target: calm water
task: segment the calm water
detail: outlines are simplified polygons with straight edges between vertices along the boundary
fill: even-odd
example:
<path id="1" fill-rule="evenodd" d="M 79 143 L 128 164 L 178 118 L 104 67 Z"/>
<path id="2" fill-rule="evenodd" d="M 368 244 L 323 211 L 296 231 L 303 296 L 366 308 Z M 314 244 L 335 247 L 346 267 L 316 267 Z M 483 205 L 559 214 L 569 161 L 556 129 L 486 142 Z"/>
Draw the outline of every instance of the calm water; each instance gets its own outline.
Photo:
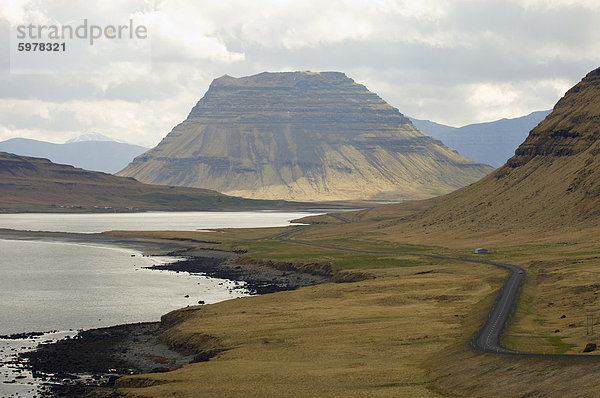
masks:
<path id="1" fill-rule="evenodd" d="M 151 265 L 161 259 L 142 257 L 138 252 L 133 258 L 131 250 L 113 247 L 100 247 L 69 243 L 33 241 L 0 240 L 0 334 L 28 331 L 39 331 L 89 328 L 138 321 L 155 320 L 166 312 L 198 301 L 213 302 L 230 298 L 232 294 L 222 282 L 203 278 L 198 285 L 198 278 L 175 273 L 144 270 L 142 267 Z M 256 211 L 252 212 L 185 212 L 173 213 L 159 212 L 124 214 L 0 214 L 0 227 L 23 230 L 91 233 L 112 230 L 196 230 L 201 229 L 279 226 L 290 225 L 289 220 L 317 213 L 301 212 Z M 183 298 L 187 294 L 191 295 L 189 299 Z"/>
<path id="2" fill-rule="evenodd" d="M 78 329 L 84 329 L 123 323 L 158 320 L 163 313 L 203 300 L 208 303 L 221 301 L 243 294 L 228 290 L 232 282 L 169 272 L 160 272 L 143 269 L 166 259 L 142 257 L 140 253 L 125 249 L 55 242 L 23 241 L 0 240 L 0 334 L 9 334 L 18 332 Z"/>
<path id="3" fill-rule="evenodd" d="M 91 233 L 113 230 L 184 230 L 188 231 L 221 228 L 242 228 L 289 226 L 291 220 L 317 214 L 323 214 L 323 212 L 290 212 L 268 211 L 248 211 L 244 212 L 164 212 L 101 214 L 0 214 L 0 228 L 23 230 Z"/>
<path id="4" fill-rule="evenodd" d="M 58 242 L 0 240 L 0 335 L 31 331 L 44 331 L 59 330 L 58 334 L 44 336 L 35 340 L 0 340 L 0 396 L 34 396 L 37 382 L 28 373 L 20 373 L 10 362 L 18 352 L 33 348 L 41 340 L 60 337 L 70 330 L 87 329 L 125 323 L 159 320 L 161 315 L 178 308 L 196 304 L 201 300 L 212 303 L 247 295 L 235 282 L 182 273 L 150 271 L 141 268 L 173 259 L 144 257 L 137 251 L 120 248 Z M 0 214 L 0 228 L 27 230 L 92 233 L 110 230 L 198 230 L 220 228 L 286 226 L 293 219 L 317 213 L 256 211 L 252 212 L 223 212 L 107 214 Z M 28 376 L 12 384 L 18 374 Z"/>
<path id="5" fill-rule="evenodd" d="M 145 270 L 141 268 L 165 261 L 167 259 L 142 257 L 140 253 L 126 249 L 56 242 L 0 240 L 0 334 L 9 334 L 27 331 L 62 331 L 54 335 L 46 335 L 33 340 L 0 340 L 0 397 L 33 396 L 37 393 L 36 385 L 40 382 L 11 362 L 15 360 L 17 354 L 35 347 L 39 341 L 64 337 L 64 331 L 108 326 L 124 323 L 159 320 L 161 315 L 175 309 L 197 304 L 199 300 L 212 303 L 247 295 L 245 290 L 231 281 L 183 273 Z"/>

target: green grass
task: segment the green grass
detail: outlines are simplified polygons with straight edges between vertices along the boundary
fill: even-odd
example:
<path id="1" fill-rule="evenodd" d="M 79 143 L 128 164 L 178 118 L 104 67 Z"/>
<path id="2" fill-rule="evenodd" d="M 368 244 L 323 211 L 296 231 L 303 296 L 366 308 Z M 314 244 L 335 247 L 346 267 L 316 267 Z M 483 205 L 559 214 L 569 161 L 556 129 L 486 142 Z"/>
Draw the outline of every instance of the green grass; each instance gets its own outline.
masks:
<path id="1" fill-rule="evenodd" d="M 257 240 L 243 240 L 225 243 L 223 249 L 245 250 L 250 257 L 257 259 L 301 263 L 326 262 L 331 264 L 335 270 L 396 268 L 394 267 L 411 267 L 439 263 L 439 260 L 410 256 L 405 253 L 425 251 L 425 247 L 390 245 L 381 244 L 377 245 L 368 242 L 356 241 L 349 242 L 342 239 L 336 240 L 327 240 L 312 244 L 304 244 L 286 240 L 255 239 Z M 364 253 L 359 250 L 378 252 L 376 253 Z"/>
<path id="2" fill-rule="evenodd" d="M 518 307 L 520 312 L 525 315 L 529 315 L 533 313 L 532 308 L 531 309 L 533 302 L 534 304 L 534 297 L 523 293 L 521 293 L 519 302 L 518 303 Z"/>
<path id="3" fill-rule="evenodd" d="M 355 255 L 353 256 L 348 256 L 335 258 L 330 261 L 335 269 L 345 270 L 356 269 L 373 269 L 384 268 L 407 267 L 412 267 L 431 264 L 431 262 L 426 260 L 397 258 L 391 259 L 382 259 L 379 257 L 372 255 Z"/>
<path id="4" fill-rule="evenodd" d="M 441 196 L 449 193 L 453 191 L 451 190 L 439 188 L 429 189 L 428 192 L 429 194 L 435 196 Z"/>
<path id="5" fill-rule="evenodd" d="M 179 194 L 170 194 L 155 192 L 143 195 L 143 197 L 154 203 L 182 202 L 187 202 L 185 201 L 194 202 L 205 202 L 210 201 L 215 199 L 214 197 L 202 196 L 195 196 Z"/>
<path id="6" fill-rule="evenodd" d="M 154 203 L 158 203 L 162 204 L 169 203 L 179 203 L 183 202 L 198 203 L 232 204 L 259 205 L 274 203 L 273 201 L 253 199 L 246 199 L 227 196 L 197 195 L 173 194 L 158 192 L 154 192 L 143 195 L 144 198 Z"/>
<path id="7" fill-rule="evenodd" d="M 500 247 L 484 246 L 485 248 L 489 249 L 489 253 L 485 255 L 478 255 L 473 253 L 473 249 L 447 249 L 441 248 L 437 253 L 451 256 L 509 263 L 513 263 L 519 265 L 526 265 L 533 261 L 542 261 L 555 259 L 559 258 L 563 259 L 567 258 L 591 256 L 596 256 L 597 252 L 593 248 L 587 249 L 583 243 L 564 244 L 562 243 L 551 243 L 547 244 L 532 244 L 509 246 Z"/>
<path id="8" fill-rule="evenodd" d="M 562 354 L 569 351 L 573 348 L 578 346 L 575 344 L 571 344 L 563 342 L 562 339 L 565 337 L 553 336 L 552 336 L 548 338 L 548 339 L 551 345 L 555 347 L 556 348 L 556 352 L 554 353 L 561 354 Z"/>
<path id="9" fill-rule="evenodd" d="M 187 237 L 201 240 L 220 241 L 219 249 L 233 251 L 244 251 L 249 257 L 259 260 L 270 260 L 278 262 L 289 262 L 297 264 L 320 263 L 329 263 L 336 270 L 375 269 L 424 266 L 444 264 L 454 261 L 412 255 L 420 253 L 434 253 L 452 255 L 458 254 L 442 247 L 398 243 L 373 239 L 369 236 L 358 233 L 346 234 L 339 236 L 329 235 L 325 237 L 314 236 L 315 227 L 284 227 L 286 228 L 252 229 L 224 229 L 209 235 L 199 232 Z M 296 231 L 277 239 L 271 239 L 287 231 Z"/>

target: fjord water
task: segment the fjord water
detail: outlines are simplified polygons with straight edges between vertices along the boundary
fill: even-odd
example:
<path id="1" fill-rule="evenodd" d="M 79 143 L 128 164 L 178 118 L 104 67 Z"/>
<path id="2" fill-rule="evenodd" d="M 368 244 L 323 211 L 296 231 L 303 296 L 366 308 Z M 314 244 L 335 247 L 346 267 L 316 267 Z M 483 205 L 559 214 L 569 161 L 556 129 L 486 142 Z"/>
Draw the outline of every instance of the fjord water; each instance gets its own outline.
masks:
<path id="1" fill-rule="evenodd" d="M 0 335 L 36 331 L 44 332 L 55 330 L 62 332 L 43 336 L 37 340 L 0 340 L 0 396 L 35 396 L 39 381 L 13 363 L 18 353 L 32 348 L 41 340 L 64 337 L 64 331 L 110 326 L 117 324 L 159 320 L 161 315 L 175 309 L 197 304 L 201 300 L 208 304 L 247 295 L 243 287 L 231 281 L 189 274 L 142 269 L 153 264 L 175 260 L 167 258 L 145 257 L 133 250 L 115 247 L 53 241 L 0 239 Z M 89 233 L 110 230 L 191 230 L 221 228 L 281 226 L 290 225 L 289 220 L 316 213 L 298 212 L 258 211 L 254 212 L 95 214 L 0 214 L 0 228 L 27 230 Z"/>
<path id="2" fill-rule="evenodd" d="M 0 263 L 0 334 L 8 334 L 31 331 L 85 329 L 131 322 L 156 321 L 166 312 L 192 304 L 196 304 L 200 300 L 210 303 L 244 295 L 243 291 L 229 290 L 231 282 L 217 279 L 201 278 L 181 273 L 151 271 L 144 268 L 165 260 L 164 258 L 149 258 L 127 249 L 56 242 L 41 242 L 0 240 L 0 252 L 2 256 Z"/>
<path id="3" fill-rule="evenodd" d="M 74 214 L 35 213 L 15 214 L 0 214 L 0 228 L 37 231 L 70 232 L 89 233 L 113 230 L 184 230 L 189 231 L 222 228 L 244 228 L 273 227 L 290 225 L 291 220 L 321 213 L 313 212 L 252 211 L 242 211 L 238 212 L 160 212 L 126 213 Z"/>
<path id="4" fill-rule="evenodd" d="M 58 242 L 0 240 L 0 335 L 28 331 L 39 331 L 90 328 L 130 322 L 158 320 L 161 315 L 171 310 L 202 300 L 208 303 L 227 299 L 239 293 L 230 291 L 223 281 L 167 272 L 148 271 L 142 268 L 162 260 L 143 256 L 127 249 Z M 128 214 L 0 214 L 0 228 L 40 231 L 81 232 L 99 232 L 109 230 L 190 230 L 219 228 L 276 226 L 289 225 L 291 219 L 315 213 L 299 212 L 256 211 L 249 212 L 140 213 Z"/>

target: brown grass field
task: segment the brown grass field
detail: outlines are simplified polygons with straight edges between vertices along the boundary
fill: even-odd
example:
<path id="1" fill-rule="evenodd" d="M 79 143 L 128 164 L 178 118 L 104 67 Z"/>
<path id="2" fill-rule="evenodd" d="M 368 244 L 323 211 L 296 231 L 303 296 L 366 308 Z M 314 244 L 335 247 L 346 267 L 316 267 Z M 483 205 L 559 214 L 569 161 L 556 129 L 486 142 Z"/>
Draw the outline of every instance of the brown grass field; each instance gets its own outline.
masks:
<path id="1" fill-rule="evenodd" d="M 475 266 L 471 264 L 446 264 L 424 268 L 411 267 L 371 271 L 377 279 L 349 284 L 328 284 L 287 292 L 230 301 L 210 306 L 189 308 L 180 312 L 187 320 L 169 331 L 166 336 L 172 343 L 193 346 L 200 349 L 223 347 L 229 349 L 208 362 L 193 364 L 171 373 L 125 378 L 119 382 L 119 393 L 135 396 L 201 396 L 211 397 L 234 396 L 356 396 L 438 396 L 434 376 L 426 365 L 427 359 L 458 340 L 466 347 L 470 335 L 463 332 L 478 323 L 503 279 L 502 272 L 487 266 Z M 211 339 L 206 347 L 202 334 L 217 336 L 218 344 Z M 130 389 L 148 384 L 153 386 Z"/>
<path id="2" fill-rule="evenodd" d="M 492 234 L 481 239 L 456 235 L 443 246 L 440 237 L 412 234 L 403 235 L 395 220 L 385 215 L 385 206 L 371 219 L 354 212 L 342 216 L 357 222 L 347 223 L 325 215 L 316 220 L 336 223 L 300 228 L 276 241 L 269 238 L 295 227 L 285 228 L 182 233 L 174 232 L 151 232 L 147 235 L 206 241 L 199 246 L 226 250 L 245 249 L 251 257 L 303 263 L 327 260 L 337 271 L 369 273 L 377 278 L 354 283 L 328 284 L 268 295 L 234 300 L 212 305 L 186 308 L 169 316 L 184 320 L 165 334 L 166 341 L 198 350 L 225 349 L 207 362 L 192 364 L 171 373 L 132 376 L 120 380 L 115 391 L 120 396 L 151 397 L 174 396 L 315 396 L 400 397 L 445 396 L 507 397 L 524 396 L 595 396 L 600 387 L 600 357 L 581 353 L 587 343 L 596 341 L 596 335 L 586 336 L 586 315 L 597 310 L 600 285 L 597 280 L 600 257 L 597 252 L 598 242 L 590 231 L 565 234 L 532 235 L 529 242 L 508 238 L 503 245 L 501 236 Z M 515 264 L 526 268 L 527 276 L 516 311 L 504 336 L 504 344 L 511 348 L 539 354 L 574 354 L 573 359 L 547 356 L 505 356 L 474 352 L 469 345 L 470 339 L 483 322 L 506 275 L 504 271 L 488 265 L 419 257 L 418 253 L 434 253 L 457 257 L 478 257 L 471 252 L 483 239 L 491 252 L 485 259 Z M 419 203 L 402 210 L 407 216 L 424 204 Z"/>

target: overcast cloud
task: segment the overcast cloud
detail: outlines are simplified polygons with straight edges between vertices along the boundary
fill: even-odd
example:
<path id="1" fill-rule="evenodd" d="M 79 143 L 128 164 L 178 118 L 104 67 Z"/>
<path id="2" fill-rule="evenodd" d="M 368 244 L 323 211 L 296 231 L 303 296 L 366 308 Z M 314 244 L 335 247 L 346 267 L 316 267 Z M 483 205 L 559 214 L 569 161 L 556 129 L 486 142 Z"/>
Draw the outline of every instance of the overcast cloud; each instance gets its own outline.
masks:
<path id="1" fill-rule="evenodd" d="M 533 111 L 549 109 L 565 92 L 588 72 L 600 66 L 600 3 L 596 0 L 435 0 L 415 1 L 333 0 L 143 1 L 3 0 L 0 4 L 1 63 L 0 68 L 0 141 L 17 136 L 59 142 L 87 132 L 97 132 L 134 143 L 153 146 L 183 119 L 205 92 L 213 79 L 222 75 L 243 76 L 267 71 L 324 70 L 341 71 L 378 94 L 406 115 L 456 126 L 524 115 Z M 97 25 L 123 24 L 132 19 L 148 28 L 151 55 L 147 59 L 116 60 L 112 55 L 101 67 L 104 73 L 69 73 L 21 74 L 10 70 L 9 50 L 18 43 L 9 39 L 19 23 L 79 24 L 85 19 Z M 101 41 L 94 51 L 110 51 Z"/>

